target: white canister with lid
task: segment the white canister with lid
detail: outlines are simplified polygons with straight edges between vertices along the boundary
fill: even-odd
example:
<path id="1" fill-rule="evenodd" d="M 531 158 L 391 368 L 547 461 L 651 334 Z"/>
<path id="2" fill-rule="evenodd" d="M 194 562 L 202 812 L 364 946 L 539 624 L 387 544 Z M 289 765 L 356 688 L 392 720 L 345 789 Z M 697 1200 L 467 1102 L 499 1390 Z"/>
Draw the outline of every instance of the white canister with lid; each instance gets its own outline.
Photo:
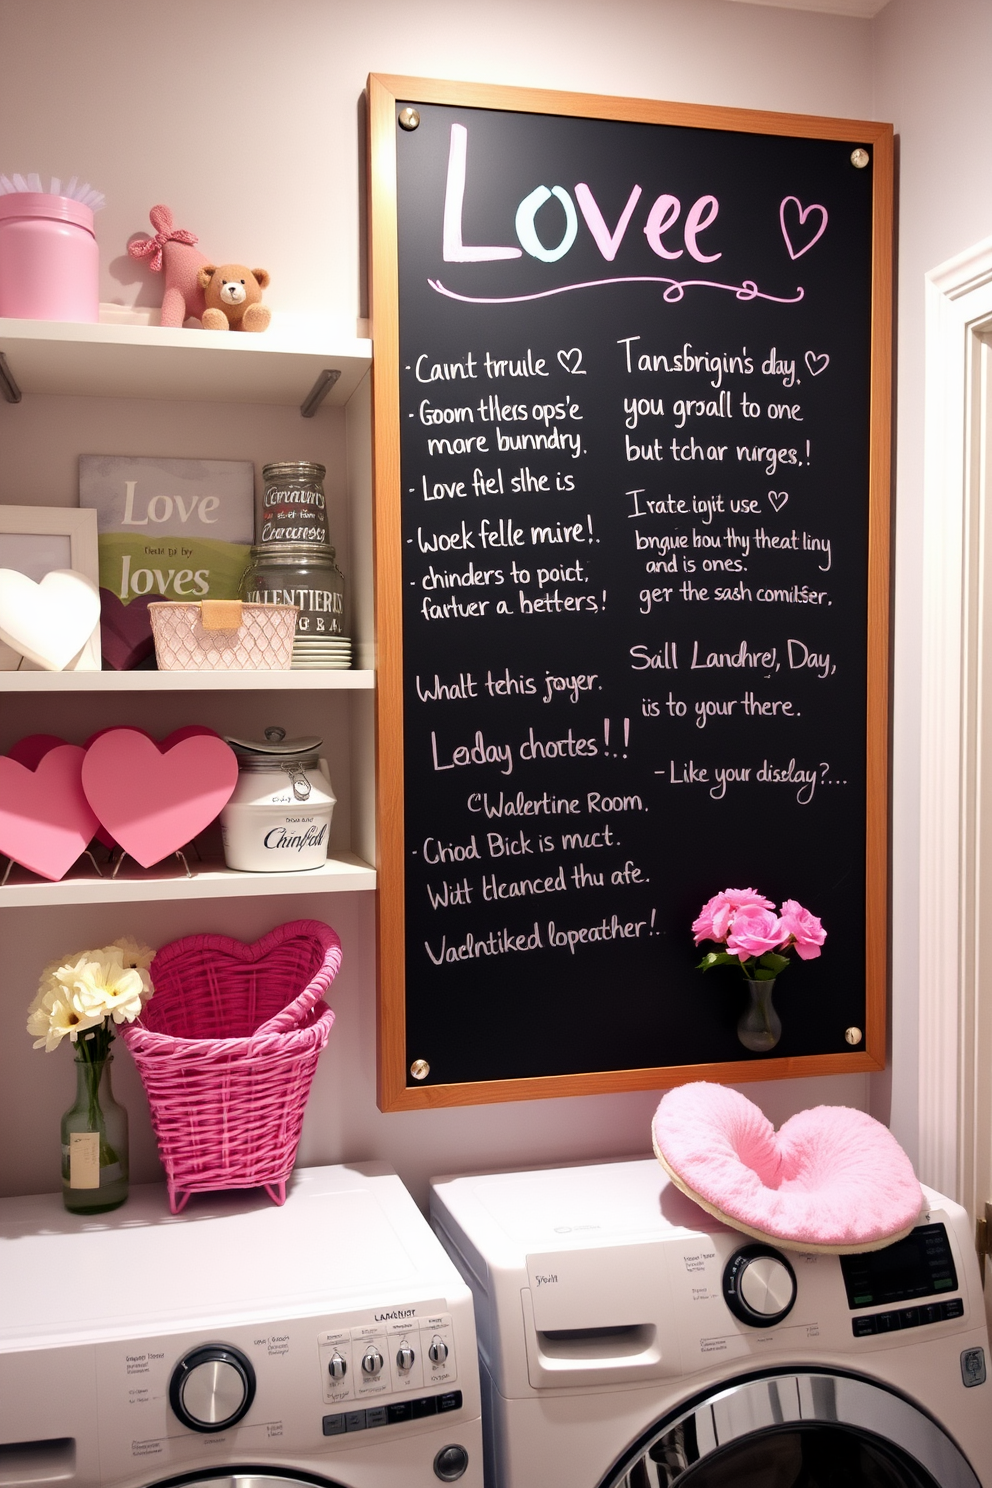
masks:
<path id="1" fill-rule="evenodd" d="M 335 798 L 325 762 L 317 753 L 322 741 L 318 738 L 286 740 L 283 729 L 269 728 L 263 741 L 228 738 L 239 759 L 239 776 L 235 790 L 220 816 L 226 866 L 237 871 L 269 872 L 302 871 L 318 868 L 326 861 L 329 833 Z"/>

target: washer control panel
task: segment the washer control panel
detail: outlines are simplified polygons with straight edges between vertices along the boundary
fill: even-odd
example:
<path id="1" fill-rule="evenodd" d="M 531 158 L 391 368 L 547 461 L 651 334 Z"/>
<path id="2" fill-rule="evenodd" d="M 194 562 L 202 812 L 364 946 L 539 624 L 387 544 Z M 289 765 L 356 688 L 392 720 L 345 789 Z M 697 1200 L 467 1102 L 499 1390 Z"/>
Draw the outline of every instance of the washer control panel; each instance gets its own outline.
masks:
<path id="1" fill-rule="evenodd" d="M 917 1226 L 901 1240 L 878 1250 L 842 1256 L 840 1262 L 850 1310 L 855 1311 L 865 1308 L 891 1308 L 894 1303 L 915 1303 L 922 1298 L 958 1291 L 958 1279 L 947 1229 L 944 1223 L 933 1222 Z"/>
<path id="2" fill-rule="evenodd" d="M 413 1395 L 448 1386 L 457 1379 L 454 1337 L 450 1314 L 440 1313 L 406 1319 L 381 1320 L 321 1334 L 317 1342 L 324 1404 L 331 1405 L 351 1399 L 369 1401 L 379 1397 Z"/>
<path id="3" fill-rule="evenodd" d="M 322 1421 L 322 1428 L 324 1436 L 335 1436 L 442 1414 L 461 1409 L 463 1402 L 462 1391 L 456 1390 L 438 1395 L 399 1401 L 388 1404 L 325 1415 Z"/>
<path id="4" fill-rule="evenodd" d="M 964 1313 L 963 1298 L 957 1297 L 933 1303 L 853 1317 L 852 1322 L 853 1337 L 859 1338 L 888 1333 L 963 1317 Z"/>

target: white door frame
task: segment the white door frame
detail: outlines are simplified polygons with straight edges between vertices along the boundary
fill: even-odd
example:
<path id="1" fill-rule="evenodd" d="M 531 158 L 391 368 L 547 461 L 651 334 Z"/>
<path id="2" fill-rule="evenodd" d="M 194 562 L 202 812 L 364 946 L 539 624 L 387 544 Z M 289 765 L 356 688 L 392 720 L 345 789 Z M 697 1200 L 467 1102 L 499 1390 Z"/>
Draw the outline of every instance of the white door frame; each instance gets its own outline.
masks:
<path id="1" fill-rule="evenodd" d="M 989 833 L 979 826 L 992 794 L 992 763 L 982 769 L 982 741 L 990 722 L 989 659 L 992 647 L 982 639 L 992 619 L 992 554 L 988 550 L 992 508 L 986 511 L 988 397 L 992 327 L 992 239 L 988 239 L 927 274 L 924 492 L 920 864 L 919 1128 L 921 1178 L 975 1210 L 988 1176 L 992 1076 L 981 1069 L 987 1055 L 991 964 L 981 947 L 979 902 L 982 860 L 992 870 Z"/>

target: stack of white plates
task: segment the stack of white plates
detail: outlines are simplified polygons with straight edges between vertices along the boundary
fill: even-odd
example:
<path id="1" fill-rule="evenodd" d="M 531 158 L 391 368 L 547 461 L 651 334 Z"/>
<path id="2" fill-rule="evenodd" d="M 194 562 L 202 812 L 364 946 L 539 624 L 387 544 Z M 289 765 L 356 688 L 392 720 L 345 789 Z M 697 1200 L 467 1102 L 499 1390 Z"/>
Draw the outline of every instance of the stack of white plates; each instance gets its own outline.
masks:
<path id="1" fill-rule="evenodd" d="M 349 637 L 331 636 L 303 637 L 297 636 L 294 643 L 292 659 L 292 669 L 308 669 L 313 670 L 350 668 L 352 663 L 352 641 Z"/>

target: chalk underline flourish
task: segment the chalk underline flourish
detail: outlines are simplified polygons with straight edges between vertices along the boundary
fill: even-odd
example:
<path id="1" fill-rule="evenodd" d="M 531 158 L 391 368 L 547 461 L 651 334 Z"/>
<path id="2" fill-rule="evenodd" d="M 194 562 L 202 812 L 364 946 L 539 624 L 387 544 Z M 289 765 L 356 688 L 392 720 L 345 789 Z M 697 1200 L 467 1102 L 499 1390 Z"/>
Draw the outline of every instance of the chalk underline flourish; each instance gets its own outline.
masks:
<path id="1" fill-rule="evenodd" d="M 677 303 L 684 298 L 686 290 L 692 288 L 710 288 L 730 292 L 740 301 L 759 299 L 782 304 L 795 304 L 804 299 L 804 289 L 800 286 L 793 297 L 780 297 L 760 291 L 753 281 L 746 280 L 738 286 L 709 281 L 679 281 L 663 276 L 625 276 L 571 284 L 531 294 L 497 297 L 467 296 L 449 289 L 436 279 L 428 279 L 429 286 L 440 295 L 465 303 L 482 304 L 501 304 L 520 303 L 554 296 L 577 290 L 596 288 L 609 285 L 637 283 L 662 284 L 667 286 L 662 297 L 667 303 Z"/>

